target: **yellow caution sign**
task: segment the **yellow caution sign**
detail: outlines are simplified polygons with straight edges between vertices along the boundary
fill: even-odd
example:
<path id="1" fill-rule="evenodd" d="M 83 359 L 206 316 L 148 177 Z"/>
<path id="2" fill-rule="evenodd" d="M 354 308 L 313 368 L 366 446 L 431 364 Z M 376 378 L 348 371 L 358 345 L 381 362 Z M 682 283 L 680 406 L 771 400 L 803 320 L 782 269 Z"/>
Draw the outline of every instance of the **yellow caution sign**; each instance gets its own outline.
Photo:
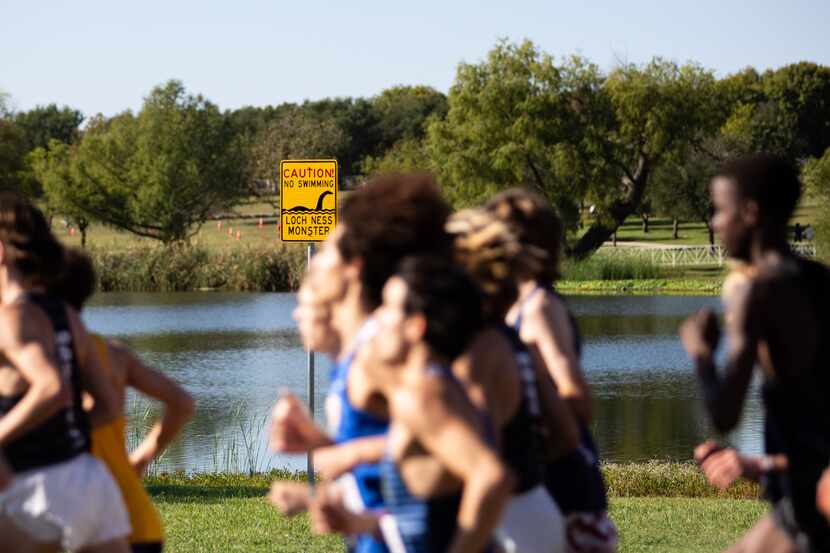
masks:
<path id="1" fill-rule="evenodd" d="M 280 236 L 283 241 L 304 241 L 309 242 L 324 241 L 335 228 L 337 219 L 337 198 L 339 177 L 337 160 L 283 160 L 280 164 L 280 230 Z"/>

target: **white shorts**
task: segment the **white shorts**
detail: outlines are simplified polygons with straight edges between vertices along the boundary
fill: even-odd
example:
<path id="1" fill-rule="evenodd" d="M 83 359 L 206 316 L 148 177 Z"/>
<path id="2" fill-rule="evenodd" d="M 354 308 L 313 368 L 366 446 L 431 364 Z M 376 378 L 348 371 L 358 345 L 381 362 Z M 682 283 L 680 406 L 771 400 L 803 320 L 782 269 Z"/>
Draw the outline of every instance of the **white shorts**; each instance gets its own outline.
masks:
<path id="1" fill-rule="evenodd" d="M 507 506 L 495 534 L 495 538 L 500 548 L 506 553 L 565 553 L 565 521 L 560 509 L 544 487 L 539 485 L 524 493 L 513 497 Z"/>
<path id="2" fill-rule="evenodd" d="M 58 543 L 64 548 L 72 551 L 129 536 L 131 529 L 128 516 L 121 493 L 105 465 L 89 454 L 83 454 L 66 462 L 17 474 L 10 487 L 0 494 L 0 515 L 13 523 L 34 541 L 45 544 Z"/>

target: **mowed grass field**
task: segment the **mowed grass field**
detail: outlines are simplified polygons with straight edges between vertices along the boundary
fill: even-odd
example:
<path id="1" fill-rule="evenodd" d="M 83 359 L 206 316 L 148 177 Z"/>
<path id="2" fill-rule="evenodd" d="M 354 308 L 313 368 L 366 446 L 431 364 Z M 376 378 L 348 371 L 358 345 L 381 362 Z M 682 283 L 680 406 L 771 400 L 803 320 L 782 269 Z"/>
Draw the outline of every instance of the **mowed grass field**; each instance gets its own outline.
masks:
<path id="1" fill-rule="evenodd" d="M 739 482 L 725 492 L 719 492 L 708 485 L 698 470 L 689 463 L 653 462 L 604 466 L 604 472 L 611 499 L 611 515 L 619 530 L 622 553 L 717 552 L 731 544 L 764 514 L 766 507 L 758 498 L 758 487 L 748 482 Z M 168 551 L 177 553 L 238 552 L 323 553 L 344 551 L 343 542 L 338 537 L 313 535 L 307 516 L 288 518 L 282 516 L 265 501 L 270 479 L 277 477 L 301 479 L 302 475 L 274 474 L 249 476 L 220 474 L 195 476 L 163 475 L 148 478 L 147 485 L 165 521 L 168 540 Z"/>
<path id="2" fill-rule="evenodd" d="M 283 517 L 264 500 L 265 489 L 257 490 L 248 497 L 238 493 L 234 495 L 206 494 L 202 490 L 184 488 L 155 494 L 154 499 L 165 521 L 168 543 L 167 551 L 174 553 L 241 552 L 318 553 L 343 552 L 343 542 L 335 536 L 316 536 L 311 531 L 308 517 L 304 515 L 292 518 Z M 764 514 L 767 506 L 759 500 L 699 498 L 626 497 L 611 499 L 611 516 L 618 528 L 621 542 L 620 553 L 705 553 L 721 551 L 732 543 Z"/>
<path id="3" fill-rule="evenodd" d="M 638 217 L 629 217 L 617 232 L 617 243 L 636 242 L 646 242 L 672 246 L 703 245 L 709 244 L 708 232 L 703 222 L 681 222 L 679 226 L 678 239 L 673 239 L 673 222 L 671 218 L 655 217 L 649 220 L 649 233 L 644 233 L 642 227 L 642 220 Z M 790 239 L 793 239 L 794 226 L 797 222 L 803 226 L 815 223 L 819 208 L 815 203 L 807 201 L 798 207 L 790 224 Z"/>
<path id="4" fill-rule="evenodd" d="M 212 220 L 205 223 L 193 237 L 193 243 L 211 250 L 225 250 L 242 246 L 266 246 L 279 241 L 277 228 L 279 197 L 269 197 L 264 199 L 252 198 L 236 206 L 219 221 Z M 672 219 L 657 217 L 650 219 L 649 233 L 643 233 L 640 217 L 629 217 L 617 232 L 618 243 L 644 242 L 675 246 L 708 244 L 708 233 L 703 222 L 680 222 L 678 239 L 672 239 Z M 98 224 L 91 224 L 87 232 L 87 245 L 92 248 L 114 251 L 126 249 L 139 245 L 158 244 L 155 240 L 138 237 L 129 233 Z M 805 225 L 814 223 L 819 207 L 812 203 L 806 203 L 798 208 L 791 224 L 790 236 L 796 222 Z M 76 231 L 73 235 L 62 222 L 62 218 L 57 216 L 52 225 L 54 230 L 64 243 L 76 246 L 80 244 L 80 236 Z M 344 200 L 349 192 L 340 192 L 340 202 Z M 237 231 L 241 235 L 237 241 Z M 261 218 L 263 226 L 259 226 Z"/>
<path id="5" fill-rule="evenodd" d="M 261 246 L 263 247 L 280 242 L 277 230 L 277 211 L 273 204 L 265 201 L 250 200 L 237 206 L 219 220 L 210 220 L 203 224 L 191 240 L 191 244 L 203 247 L 211 251 L 221 251 L 242 247 Z M 140 237 L 130 233 L 99 224 L 91 224 L 87 230 L 87 248 L 115 252 L 129 249 L 139 246 L 151 246 L 161 244 L 153 239 Z M 79 247 L 82 239 L 77 231 L 71 234 L 69 228 L 64 225 L 61 216 L 56 216 L 53 222 L 53 231 L 66 244 Z M 260 228 L 260 214 L 263 224 Z M 237 240 L 237 233 L 241 234 Z"/>

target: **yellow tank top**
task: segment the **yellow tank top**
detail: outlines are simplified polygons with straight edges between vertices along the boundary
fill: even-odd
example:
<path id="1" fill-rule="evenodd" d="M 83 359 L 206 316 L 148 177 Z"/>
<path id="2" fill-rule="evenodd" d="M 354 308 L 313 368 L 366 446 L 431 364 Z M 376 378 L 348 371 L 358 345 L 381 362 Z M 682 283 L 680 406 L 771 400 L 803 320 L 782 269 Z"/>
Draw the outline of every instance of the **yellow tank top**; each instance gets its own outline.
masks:
<path id="1" fill-rule="evenodd" d="M 160 517 L 153 504 L 140 479 L 131 466 L 126 448 L 126 419 L 122 416 L 111 423 L 93 430 L 92 437 L 92 454 L 107 465 L 122 493 L 130 518 L 132 532 L 129 543 L 156 543 L 164 541 L 163 527 Z M 99 336 L 93 335 L 100 363 L 109 369 L 109 351 L 105 340 Z"/>

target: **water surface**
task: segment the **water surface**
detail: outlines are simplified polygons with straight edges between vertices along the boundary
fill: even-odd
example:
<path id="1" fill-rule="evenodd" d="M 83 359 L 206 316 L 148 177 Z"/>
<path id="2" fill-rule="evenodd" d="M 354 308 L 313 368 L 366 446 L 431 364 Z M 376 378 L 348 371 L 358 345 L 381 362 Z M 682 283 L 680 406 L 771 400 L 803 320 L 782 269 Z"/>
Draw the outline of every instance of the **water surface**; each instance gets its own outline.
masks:
<path id="1" fill-rule="evenodd" d="M 158 470 L 263 470 L 269 468 L 305 468 L 304 456 L 273 455 L 266 449 L 267 419 L 272 404 L 280 389 L 287 389 L 306 399 L 306 356 L 290 316 L 296 300 L 294 294 L 198 293 L 164 294 L 107 293 L 96 296 L 83 316 L 93 330 L 123 340 L 136 350 L 144 360 L 180 381 L 197 399 L 197 414 L 159 464 Z M 594 394 L 596 417 L 593 427 L 604 458 L 617 461 L 652 459 L 689 460 L 693 446 L 710 435 L 694 374 L 675 331 L 685 316 L 704 306 L 719 308 L 717 297 L 581 296 L 567 298 L 580 323 L 585 342 L 583 364 Z M 756 390 L 752 391 L 740 427 L 730 438 L 747 451 L 759 452 L 761 415 Z M 128 401 L 131 424 L 130 442 L 137 440 L 141 429 L 159 413 L 156 405 L 131 395 Z M 315 416 L 322 421 L 322 405 L 330 368 L 329 360 L 321 355 L 316 356 Z"/>

